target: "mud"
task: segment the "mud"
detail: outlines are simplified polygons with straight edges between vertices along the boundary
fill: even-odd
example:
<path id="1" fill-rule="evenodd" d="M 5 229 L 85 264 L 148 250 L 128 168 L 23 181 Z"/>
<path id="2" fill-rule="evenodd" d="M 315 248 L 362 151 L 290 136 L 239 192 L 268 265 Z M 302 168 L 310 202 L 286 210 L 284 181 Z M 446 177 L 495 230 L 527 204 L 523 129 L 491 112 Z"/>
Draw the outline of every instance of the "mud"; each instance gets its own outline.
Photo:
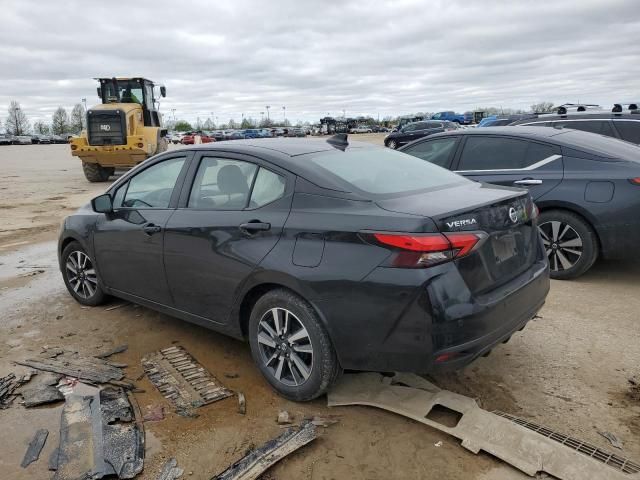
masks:
<path id="1" fill-rule="evenodd" d="M 174 456 L 185 471 L 184 478 L 207 479 L 223 471 L 249 449 L 279 435 L 283 429 L 275 422 L 279 411 L 286 409 L 297 423 L 306 416 L 339 416 L 339 423 L 320 429 L 320 437 L 269 470 L 269 479 L 388 479 L 393 478 L 506 480 L 528 478 L 484 454 L 476 456 L 460 447 L 455 439 L 390 413 L 362 407 L 327 408 L 325 398 L 305 404 L 290 403 L 275 394 L 253 366 L 248 346 L 205 329 L 132 304 L 108 311 L 120 301 L 96 308 L 80 307 L 65 291 L 55 256 L 57 228 L 64 216 L 104 190 L 107 184 L 88 184 L 77 160 L 70 156 L 66 145 L 28 146 L 0 147 L 0 162 L 5 170 L 0 182 L 0 204 L 15 208 L 0 208 L 0 377 L 10 372 L 25 373 L 29 369 L 14 365 L 11 361 L 29 358 L 45 349 L 64 348 L 92 356 L 125 343 L 129 349 L 108 358 L 128 365 L 125 376 L 144 392 L 134 394 L 143 413 L 159 405 L 164 406 L 165 420 L 145 422 L 147 458 L 141 479 L 153 479 L 167 459 Z M 640 264 L 601 262 L 588 274 L 574 282 L 555 282 L 541 317 L 488 356 L 454 374 L 434 376 L 433 380 L 442 387 L 477 398 L 484 408 L 501 410 L 528 419 L 610 450 L 610 445 L 596 431 L 610 431 L 625 443 L 621 454 L 636 461 L 640 459 L 640 403 L 630 393 L 629 378 L 640 378 L 640 333 L 637 313 L 640 309 Z M 182 418 L 142 374 L 141 357 L 176 343 L 180 344 L 228 387 L 246 394 L 247 414 L 238 414 L 237 398 L 232 397 L 198 409 L 198 418 Z M 50 479 L 46 460 L 58 443 L 61 403 L 27 410 L 17 402 L 9 409 L 0 412 L 0 423 L 3 427 L 0 454 L 1 477 L 15 479 Z M 44 428 L 51 432 L 39 460 L 24 470 L 18 466 L 35 431 Z M 384 135 L 358 135 L 358 139 L 380 142 Z"/>

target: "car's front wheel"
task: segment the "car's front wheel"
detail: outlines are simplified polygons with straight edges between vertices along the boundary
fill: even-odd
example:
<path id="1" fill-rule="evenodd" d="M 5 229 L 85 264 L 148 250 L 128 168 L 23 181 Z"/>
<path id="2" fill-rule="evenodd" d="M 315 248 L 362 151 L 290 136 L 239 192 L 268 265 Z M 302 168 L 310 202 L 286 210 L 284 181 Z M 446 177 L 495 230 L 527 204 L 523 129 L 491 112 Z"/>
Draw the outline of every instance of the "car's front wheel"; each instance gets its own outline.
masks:
<path id="1" fill-rule="evenodd" d="M 550 277 L 556 279 L 573 279 L 583 274 L 593 265 L 598 255 L 598 241 L 595 233 L 589 224 L 579 216 L 570 212 L 561 210 L 550 210 L 541 212 L 538 224 L 544 246 L 550 265 Z"/>
<path id="2" fill-rule="evenodd" d="M 392 149 L 396 149 L 398 146 L 396 141 L 394 140 L 389 140 L 386 145 L 388 148 Z"/>
<path id="3" fill-rule="evenodd" d="M 288 290 L 278 289 L 267 293 L 256 302 L 251 314 L 249 326 L 250 345 L 253 359 L 270 385 L 283 396 L 293 401 L 309 401 L 325 393 L 335 381 L 341 371 L 337 357 L 328 335 L 313 307 L 301 298 Z"/>
<path id="4" fill-rule="evenodd" d="M 83 305 L 92 306 L 103 304 L 107 297 L 103 290 L 96 272 L 95 263 L 78 242 L 74 241 L 68 244 L 64 249 L 61 256 L 61 265 L 62 273 L 66 287 L 75 300 Z"/>

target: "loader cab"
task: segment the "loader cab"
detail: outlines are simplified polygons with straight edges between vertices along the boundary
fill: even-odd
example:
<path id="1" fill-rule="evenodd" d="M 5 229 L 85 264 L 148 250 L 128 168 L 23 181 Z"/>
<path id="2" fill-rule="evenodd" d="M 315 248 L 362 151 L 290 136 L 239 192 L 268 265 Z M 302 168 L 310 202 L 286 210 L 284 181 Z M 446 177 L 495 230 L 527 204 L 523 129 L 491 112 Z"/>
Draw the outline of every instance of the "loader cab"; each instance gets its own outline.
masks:
<path id="1" fill-rule="evenodd" d="M 98 95 L 101 99 L 102 103 L 106 105 L 117 103 L 123 103 L 127 104 L 136 103 L 141 105 L 143 113 L 144 126 L 153 127 L 161 127 L 161 123 L 160 116 L 158 111 L 153 82 L 147 79 L 141 78 L 98 78 L 100 85 L 97 90 Z M 163 98 L 166 94 L 165 86 L 159 86 L 159 93 Z"/>

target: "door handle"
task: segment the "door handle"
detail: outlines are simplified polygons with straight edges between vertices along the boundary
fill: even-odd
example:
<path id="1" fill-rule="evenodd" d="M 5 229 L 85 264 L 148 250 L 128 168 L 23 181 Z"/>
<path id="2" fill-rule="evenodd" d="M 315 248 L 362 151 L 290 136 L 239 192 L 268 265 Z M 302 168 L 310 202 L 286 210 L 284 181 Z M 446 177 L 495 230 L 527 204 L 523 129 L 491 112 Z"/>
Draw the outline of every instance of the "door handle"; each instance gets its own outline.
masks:
<path id="1" fill-rule="evenodd" d="M 146 234 L 150 236 L 156 233 L 159 233 L 162 229 L 161 227 L 156 225 L 152 223 L 146 224 L 148 225 L 143 226 L 143 230 Z"/>
<path id="2" fill-rule="evenodd" d="M 250 234 L 259 231 L 267 231 L 271 229 L 271 225 L 272 224 L 258 221 L 250 221 L 250 222 L 239 225 L 239 229 L 245 233 Z"/>
<path id="3" fill-rule="evenodd" d="M 527 186 L 540 185 L 544 182 L 543 181 L 539 179 L 524 179 L 520 180 L 517 180 L 512 183 L 515 185 L 522 185 Z"/>

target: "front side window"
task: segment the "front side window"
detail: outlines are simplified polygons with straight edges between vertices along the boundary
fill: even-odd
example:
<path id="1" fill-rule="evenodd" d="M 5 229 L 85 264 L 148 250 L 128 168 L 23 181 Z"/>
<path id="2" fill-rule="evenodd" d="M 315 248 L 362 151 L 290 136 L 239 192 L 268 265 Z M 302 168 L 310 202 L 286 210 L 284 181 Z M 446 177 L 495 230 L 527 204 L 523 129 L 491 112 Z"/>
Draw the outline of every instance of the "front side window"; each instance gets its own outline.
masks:
<path id="1" fill-rule="evenodd" d="M 528 143 L 527 141 L 509 138 L 471 135 L 467 139 L 460 160 L 459 170 L 464 171 L 508 169 L 516 169 L 525 167 L 525 159 Z"/>
<path id="2" fill-rule="evenodd" d="M 171 197 L 178 178 L 185 162 L 185 157 L 166 160 L 147 168 L 134 176 L 129 180 L 122 204 L 123 207 L 137 208 L 168 208 Z M 120 193 L 121 187 L 116 193 L 116 201 Z"/>
<path id="3" fill-rule="evenodd" d="M 403 128 L 403 132 L 408 132 L 413 131 L 417 129 L 417 124 L 413 123 L 414 124 L 408 124 Z"/>
<path id="4" fill-rule="evenodd" d="M 453 137 L 451 138 L 447 138 L 423 142 L 405 149 L 402 151 L 404 152 L 439 166 L 447 168 L 449 159 L 457 143 L 457 139 Z"/>
<path id="5" fill-rule="evenodd" d="M 219 210 L 241 210 L 248 207 L 249 195 L 258 167 L 254 164 L 238 160 L 209 157 L 204 157 L 201 162 L 192 187 L 188 204 L 188 208 Z"/>

